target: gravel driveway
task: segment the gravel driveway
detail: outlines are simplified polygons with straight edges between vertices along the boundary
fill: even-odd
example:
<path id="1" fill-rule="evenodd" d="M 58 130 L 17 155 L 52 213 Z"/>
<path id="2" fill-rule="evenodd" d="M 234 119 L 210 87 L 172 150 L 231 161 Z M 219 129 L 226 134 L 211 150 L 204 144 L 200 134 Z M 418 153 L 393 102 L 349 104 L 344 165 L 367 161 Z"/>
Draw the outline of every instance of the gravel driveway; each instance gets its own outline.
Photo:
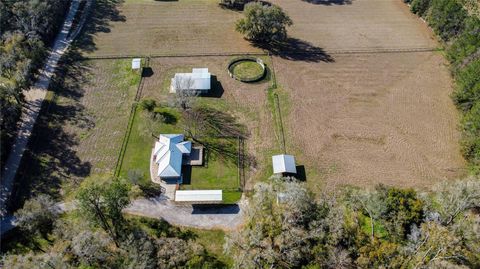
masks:
<path id="1" fill-rule="evenodd" d="M 244 213 L 243 209 L 246 205 L 246 199 L 242 199 L 238 205 L 181 205 L 174 203 L 162 196 L 148 199 L 136 199 L 128 208 L 124 210 L 125 213 L 159 219 L 163 219 L 173 225 L 203 229 L 219 229 L 227 231 L 237 229 L 244 223 Z"/>

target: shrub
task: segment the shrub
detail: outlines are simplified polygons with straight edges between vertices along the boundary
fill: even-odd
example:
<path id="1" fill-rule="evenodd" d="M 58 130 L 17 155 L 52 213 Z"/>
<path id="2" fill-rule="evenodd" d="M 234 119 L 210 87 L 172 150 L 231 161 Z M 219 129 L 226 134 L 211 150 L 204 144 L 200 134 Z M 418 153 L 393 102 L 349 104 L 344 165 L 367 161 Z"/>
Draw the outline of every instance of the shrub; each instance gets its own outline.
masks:
<path id="1" fill-rule="evenodd" d="M 455 102 L 463 111 L 467 111 L 471 109 L 474 105 L 476 103 L 480 102 L 480 59 L 477 59 L 458 72 L 456 77 L 457 87 L 453 97 Z"/>
<path id="2" fill-rule="evenodd" d="M 412 0 L 411 3 L 411 11 L 421 17 L 423 17 L 426 15 L 431 3 L 431 0 Z"/>
<path id="3" fill-rule="evenodd" d="M 467 17 L 467 13 L 465 9 L 455 0 L 432 0 L 432 2 L 427 19 L 428 23 L 433 29 L 441 38 L 442 40 L 447 41 L 459 34 L 463 30 L 464 26 L 464 22 Z"/>
<path id="4" fill-rule="evenodd" d="M 155 100 L 151 99 L 145 99 L 141 101 L 140 105 L 143 110 L 148 110 L 146 111 L 152 112 L 157 105 Z"/>
<path id="5" fill-rule="evenodd" d="M 447 50 L 447 57 L 449 61 L 453 64 L 455 68 L 459 68 L 462 63 L 480 49 L 480 19 L 475 17 L 469 17 L 465 23 L 465 29 L 462 34 L 458 36 Z"/>

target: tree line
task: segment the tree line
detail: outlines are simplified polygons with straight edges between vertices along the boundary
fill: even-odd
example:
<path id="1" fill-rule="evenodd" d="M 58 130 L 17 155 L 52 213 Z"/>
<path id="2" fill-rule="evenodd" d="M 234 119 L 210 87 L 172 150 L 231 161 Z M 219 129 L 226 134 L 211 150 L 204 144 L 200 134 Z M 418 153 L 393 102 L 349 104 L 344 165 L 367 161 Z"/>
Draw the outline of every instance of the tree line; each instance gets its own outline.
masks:
<path id="1" fill-rule="evenodd" d="M 307 189 L 305 183 L 292 178 L 273 177 L 268 181 L 256 184 L 248 207 L 244 209 L 245 223 L 240 230 L 227 234 L 224 246 L 225 254 L 233 258 L 233 265 L 224 264 L 197 243 L 192 233 L 169 225 L 163 221 L 151 219 L 128 217 L 121 212 L 136 195 L 128 182 L 115 179 L 100 184 L 98 180 L 82 185 L 76 197 L 76 209 L 66 213 L 59 212 L 58 207 L 48 196 L 40 195 L 26 202 L 23 208 L 15 212 L 21 232 L 28 238 L 30 244 L 17 245 L 1 259 L 4 268 L 246 268 L 301 268 L 305 269 L 326 268 L 478 268 L 480 264 L 480 180 L 476 178 L 440 183 L 429 192 L 423 192 L 380 185 L 370 190 L 349 187 L 339 190 L 314 194 Z"/>
<path id="2" fill-rule="evenodd" d="M 369 191 L 350 188 L 340 192 L 322 193 L 316 197 L 308 191 L 304 183 L 292 179 L 274 178 L 272 183 L 260 183 L 255 186 L 255 192 L 246 211 L 247 222 L 243 229 L 227 236 L 225 249 L 235 260 L 234 268 L 302 268 L 306 269 L 323 268 L 478 268 L 480 264 L 480 218 L 477 211 L 480 204 L 480 180 L 474 179 L 441 184 L 431 193 L 418 193 L 412 189 L 400 189 L 381 185 Z"/>
<path id="3" fill-rule="evenodd" d="M 462 113 L 461 125 L 463 133 L 462 142 L 462 150 L 464 157 L 470 162 L 473 173 L 480 173 L 480 54 L 480 30 L 479 3 L 471 0 L 404 0 L 404 2 L 409 3 L 412 11 L 419 16 L 425 19 L 428 24 L 443 42 L 446 52 L 446 56 L 451 64 L 451 71 L 456 82 L 456 86 L 453 96 L 454 102 Z"/>
<path id="4" fill-rule="evenodd" d="M 24 92 L 31 86 L 37 72 L 45 58 L 47 49 L 58 31 L 69 5 L 69 1 L 59 0 L 47 0 L 43 1 L 33 0 L 22 0 L 10 1 L 0 1 L 0 110 L 1 116 L 0 121 L 1 135 L 0 160 L 4 160 L 15 136 L 16 125 L 21 113 L 21 108 L 24 104 Z"/>

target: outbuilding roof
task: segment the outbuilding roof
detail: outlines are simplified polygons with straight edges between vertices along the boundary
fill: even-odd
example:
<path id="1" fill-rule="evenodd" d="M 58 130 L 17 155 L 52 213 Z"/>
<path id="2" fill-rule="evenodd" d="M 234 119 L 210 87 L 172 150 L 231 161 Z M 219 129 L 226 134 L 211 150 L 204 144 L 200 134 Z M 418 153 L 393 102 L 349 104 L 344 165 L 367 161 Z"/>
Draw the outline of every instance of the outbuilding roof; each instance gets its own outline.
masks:
<path id="1" fill-rule="evenodd" d="M 273 170 L 274 174 L 281 173 L 291 173 L 296 174 L 297 172 L 296 167 L 295 160 L 294 156 L 282 154 L 283 155 L 276 155 L 272 156 Z"/>
<path id="2" fill-rule="evenodd" d="M 222 197 L 222 190 L 177 190 L 175 193 L 175 201 L 178 202 L 221 202 L 223 198 Z"/>
<path id="3" fill-rule="evenodd" d="M 171 87 L 170 92 L 176 92 L 177 88 L 185 90 L 210 90 L 211 86 L 211 73 L 209 73 L 208 68 L 193 68 L 191 73 L 176 73 L 174 77 L 171 80 Z"/>

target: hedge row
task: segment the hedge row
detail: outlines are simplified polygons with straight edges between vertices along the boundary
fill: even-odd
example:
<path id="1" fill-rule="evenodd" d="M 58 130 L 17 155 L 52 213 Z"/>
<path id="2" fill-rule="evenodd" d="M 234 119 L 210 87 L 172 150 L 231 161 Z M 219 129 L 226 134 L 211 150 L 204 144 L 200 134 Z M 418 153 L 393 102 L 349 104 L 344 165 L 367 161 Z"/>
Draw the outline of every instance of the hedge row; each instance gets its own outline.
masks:
<path id="1" fill-rule="evenodd" d="M 455 103 L 462 113 L 461 125 L 463 130 L 462 149 L 464 156 L 471 164 L 474 173 L 480 173 L 480 19 L 474 15 L 470 15 L 459 0 L 404 0 L 404 2 L 409 3 L 412 11 L 419 16 L 424 18 L 429 25 L 444 43 L 447 58 L 451 64 L 451 70 L 456 82 L 456 88 L 452 96 Z"/>

